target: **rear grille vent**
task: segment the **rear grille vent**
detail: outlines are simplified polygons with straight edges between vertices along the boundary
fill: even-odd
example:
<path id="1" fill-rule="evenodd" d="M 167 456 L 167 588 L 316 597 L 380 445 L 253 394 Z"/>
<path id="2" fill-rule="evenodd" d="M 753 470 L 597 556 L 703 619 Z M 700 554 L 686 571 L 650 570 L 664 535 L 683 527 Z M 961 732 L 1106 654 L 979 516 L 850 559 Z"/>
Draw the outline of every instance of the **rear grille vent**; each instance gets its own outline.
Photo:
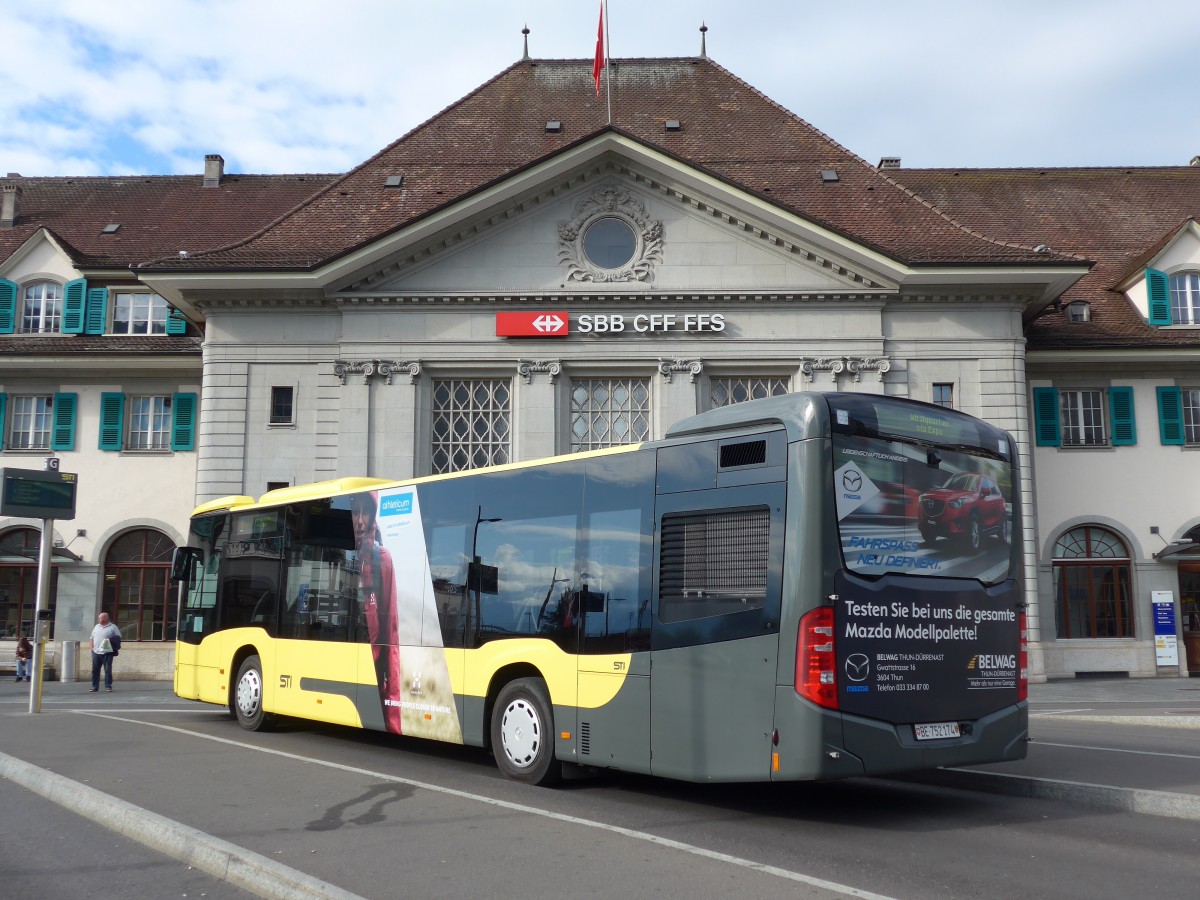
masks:
<path id="1" fill-rule="evenodd" d="M 583 722 L 580 726 L 579 742 L 581 755 L 590 755 L 590 723 Z"/>
<path id="2" fill-rule="evenodd" d="M 766 462 L 766 443 L 765 439 L 751 441 L 733 444 L 725 444 L 720 447 L 720 465 L 721 469 L 752 465 L 760 465 Z"/>

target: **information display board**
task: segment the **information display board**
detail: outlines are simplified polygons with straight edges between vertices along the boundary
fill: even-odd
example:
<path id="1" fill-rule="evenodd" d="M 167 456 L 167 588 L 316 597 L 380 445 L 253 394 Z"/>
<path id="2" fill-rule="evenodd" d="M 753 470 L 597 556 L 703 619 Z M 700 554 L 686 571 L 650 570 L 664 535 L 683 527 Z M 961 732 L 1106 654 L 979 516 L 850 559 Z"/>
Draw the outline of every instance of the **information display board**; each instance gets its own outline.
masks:
<path id="1" fill-rule="evenodd" d="M 70 520 L 75 518 L 76 508 L 77 474 L 73 473 L 20 469 L 4 467 L 0 469 L 0 516 L 24 517 L 41 519 Z"/>

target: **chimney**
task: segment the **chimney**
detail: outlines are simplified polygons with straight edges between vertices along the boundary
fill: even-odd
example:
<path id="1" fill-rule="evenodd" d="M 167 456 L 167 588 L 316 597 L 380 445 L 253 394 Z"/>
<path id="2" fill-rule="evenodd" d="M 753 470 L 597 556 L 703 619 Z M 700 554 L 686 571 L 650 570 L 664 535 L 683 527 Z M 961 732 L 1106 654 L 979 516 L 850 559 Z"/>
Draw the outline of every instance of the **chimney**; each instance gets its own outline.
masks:
<path id="1" fill-rule="evenodd" d="M 11 228 L 15 226 L 19 215 L 21 188 L 15 185 L 3 185 L 2 190 L 2 202 L 0 202 L 0 228 Z"/>
<path id="2" fill-rule="evenodd" d="M 209 154 L 205 156 L 203 188 L 219 187 L 223 176 L 224 161 L 222 156 L 218 154 Z"/>
<path id="3" fill-rule="evenodd" d="M 1193 167 L 1200 167 L 1200 155 L 1198 155 L 1193 157 L 1190 161 L 1189 165 Z"/>
<path id="4" fill-rule="evenodd" d="M 901 157 L 882 157 L 878 164 L 877 169 L 896 169 L 901 167 Z"/>

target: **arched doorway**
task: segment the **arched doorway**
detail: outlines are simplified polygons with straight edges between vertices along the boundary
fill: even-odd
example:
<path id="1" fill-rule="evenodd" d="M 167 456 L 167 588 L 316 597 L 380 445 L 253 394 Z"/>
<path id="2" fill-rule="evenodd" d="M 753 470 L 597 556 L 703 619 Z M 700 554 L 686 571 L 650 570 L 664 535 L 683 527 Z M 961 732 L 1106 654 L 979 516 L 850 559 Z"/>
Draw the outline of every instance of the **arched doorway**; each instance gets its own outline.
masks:
<path id="1" fill-rule="evenodd" d="M 1103 638 L 1134 638 L 1133 596 L 1131 589 L 1131 561 L 1127 547 L 1115 533 L 1101 527 L 1088 525 L 1074 528 L 1061 535 L 1054 547 L 1053 569 L 1056 603 L 1056 631 L 1058 639 Z"/>
<path id="2" fill-rule="evenodd" d="M 16 528 L 0 536 L 0 637 L 15 638 L 21 634 L 32 638 L 32 624 L 36 607 L 37 579 L 41 532 L 32 528 Z M 51 612 L 51 630 L 48 638 L 53 640 L 53 625 L 56 602 L 58 567 L 52 565 L 48 605 Z"/>
<path id="3" fill-rule="evenodd" d="M 105 557 L 103 607 L 118 626 L 125 641 L 162 641 L 175 639 L 175 610 L 169 578 L 171 560 L 174 544 L 164 533 L 152 529 L 140 529 L 127 532 L 112 542 Z"/>

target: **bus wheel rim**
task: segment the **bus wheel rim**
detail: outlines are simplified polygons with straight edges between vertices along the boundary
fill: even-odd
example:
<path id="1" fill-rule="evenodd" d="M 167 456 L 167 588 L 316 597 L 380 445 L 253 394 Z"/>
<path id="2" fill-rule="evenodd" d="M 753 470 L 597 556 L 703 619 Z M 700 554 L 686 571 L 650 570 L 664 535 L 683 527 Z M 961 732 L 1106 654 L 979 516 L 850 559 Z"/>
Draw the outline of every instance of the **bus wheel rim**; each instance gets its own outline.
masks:
<path id="1" fill-rule="evenodd" d="M 262 691 L 262 684 L 258 672 L 252 669 L 244 673 L 239 683 L 237 697 L 238 707 L 245 716 L 249 717 L 254 715 L 259 707 Z"/>
<path id="2" fill-rule="evenodd" d="M 511 764 L 518 768 L 527 768 L 535 762 L 541 745 L 541 723 L 537 711 L 529 701 L 520 698 L 512 701 L 505 709 L 501 723 L 501 736 L 503 751 Z"/>

